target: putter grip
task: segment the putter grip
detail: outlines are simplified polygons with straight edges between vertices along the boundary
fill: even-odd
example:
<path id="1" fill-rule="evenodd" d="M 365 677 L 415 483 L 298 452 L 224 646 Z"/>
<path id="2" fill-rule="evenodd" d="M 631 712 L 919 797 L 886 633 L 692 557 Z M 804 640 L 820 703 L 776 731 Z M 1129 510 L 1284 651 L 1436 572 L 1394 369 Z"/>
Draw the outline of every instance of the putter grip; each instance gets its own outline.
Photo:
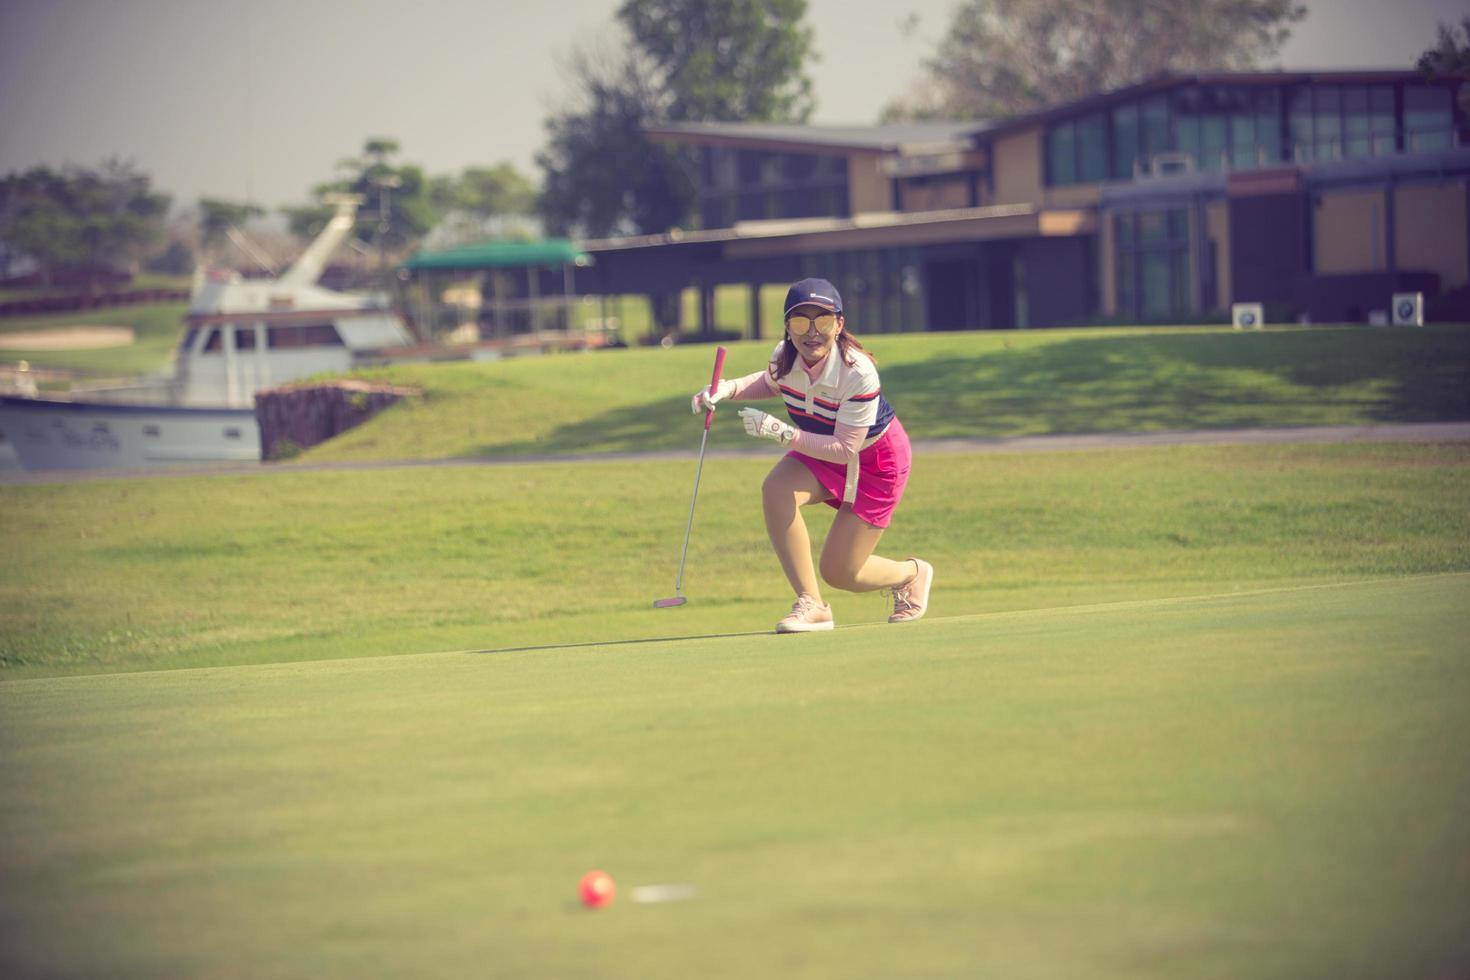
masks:
<path id="1" fill-rule="evenodd" d="M 709 394 L 713 395 L 716 393 L 721 376 L 723 365 L 727 351 L 726 347 L 718 346 L 716 352 Z M 704 426 L 706 432 L 710 429 L 714 412 L 707 410 Z"/>

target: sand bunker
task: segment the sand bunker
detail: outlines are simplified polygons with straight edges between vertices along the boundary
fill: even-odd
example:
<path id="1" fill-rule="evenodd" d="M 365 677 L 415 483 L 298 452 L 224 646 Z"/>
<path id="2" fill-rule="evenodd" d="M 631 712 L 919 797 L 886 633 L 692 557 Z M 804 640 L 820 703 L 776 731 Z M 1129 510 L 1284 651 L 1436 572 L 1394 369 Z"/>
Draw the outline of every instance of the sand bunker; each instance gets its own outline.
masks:
<path id="1" fill-rule="evenodd" d="M 125 346 L 135 342 L 135 334 L 133 328 L 114 326 L 79 325 L 70 327 L 42 330 L 0 333 L 0 349 L 26 351 L 57 351 L 95 349 Z"/>

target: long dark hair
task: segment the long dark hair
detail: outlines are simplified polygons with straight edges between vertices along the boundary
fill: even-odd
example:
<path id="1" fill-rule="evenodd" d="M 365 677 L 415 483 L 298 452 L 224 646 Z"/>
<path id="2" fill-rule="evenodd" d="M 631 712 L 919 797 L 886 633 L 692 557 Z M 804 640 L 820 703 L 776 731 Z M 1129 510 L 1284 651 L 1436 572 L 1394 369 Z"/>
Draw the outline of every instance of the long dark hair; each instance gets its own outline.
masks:
<path id="1" fill-rule="evenodd" d="M 784 330 L 783 323 L 783 339 L 781 345 L 767 366 L 772 380 L 778 381 L 790 373 L 798 356 L 798 349 Z M 837 349 L 844 363 L 851 366 L 855 363 L 850 351 L 856 350 L 863 353 L 876 363 L 878 358 L 861 345 L 860 341 L 846 329 L 844 317 L 843 329 L 837 338 Z"/>

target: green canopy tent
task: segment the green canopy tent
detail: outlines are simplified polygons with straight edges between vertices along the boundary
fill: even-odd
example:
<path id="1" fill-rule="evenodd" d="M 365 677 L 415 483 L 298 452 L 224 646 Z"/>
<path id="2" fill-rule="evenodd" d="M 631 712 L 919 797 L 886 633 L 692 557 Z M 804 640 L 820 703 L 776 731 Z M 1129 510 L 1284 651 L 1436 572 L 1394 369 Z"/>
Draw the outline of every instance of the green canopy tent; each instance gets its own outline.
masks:
<path id="1" fill-rule="evenodd" d="M 573 269 L 593 264 L 590 256 L 565 239 L 545 239 L 533 241 L 493 241 L 447 249 L 419 251 L 402 268 L 409 276 L 422 276 L 426 292 L 433 294 L 430 285 L 435 274 L 484 273 L 481 281 L 491 285 L 488 305 L 496 339 L 521 331 L 517 329 L 523 322 L 532 333 L 541 332 L 548 305 L 560 306 L 565 312 L 564 330 L 572 327 Z M 503 295 L 494 272 L 518 272 L 524 273 L 524 289 L 511 296 Z M 561 272 L 562 295 L 558 298 L 548 294 L 544 276 L 557 270 Z"/>

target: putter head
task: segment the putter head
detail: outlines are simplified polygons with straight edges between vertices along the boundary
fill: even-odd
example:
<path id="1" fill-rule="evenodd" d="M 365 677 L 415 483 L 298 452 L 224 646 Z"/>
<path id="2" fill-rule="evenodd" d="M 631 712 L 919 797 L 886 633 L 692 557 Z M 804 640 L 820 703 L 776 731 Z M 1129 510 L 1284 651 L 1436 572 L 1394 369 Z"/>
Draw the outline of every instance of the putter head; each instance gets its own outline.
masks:
<path id="1" fill-rule="evenodd" d="M 683 605 L 687 602 L 687 598 L 682 596 L 655 600 L 653 604 L 654 608 L 669 608 Z"/>

